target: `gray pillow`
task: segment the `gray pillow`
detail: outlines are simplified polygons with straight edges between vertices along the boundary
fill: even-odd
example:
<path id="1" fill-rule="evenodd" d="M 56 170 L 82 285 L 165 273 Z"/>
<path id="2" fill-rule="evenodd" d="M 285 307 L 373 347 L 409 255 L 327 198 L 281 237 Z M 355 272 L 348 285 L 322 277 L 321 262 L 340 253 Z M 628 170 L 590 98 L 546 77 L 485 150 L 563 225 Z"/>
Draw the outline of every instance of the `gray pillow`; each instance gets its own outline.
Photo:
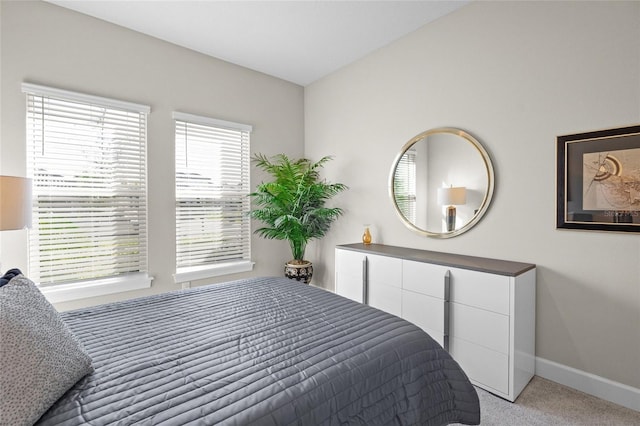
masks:
<path id="1" fill-rule="evenodd" d="M 62 320 L 56 310 L 45 298 L 34 283 L 22 275 L 18 275 L 0 288 L 0 425 L 31 425 L 37 421 L 43 413 L 82 377 L 93 371 L 90 358 Z"/>

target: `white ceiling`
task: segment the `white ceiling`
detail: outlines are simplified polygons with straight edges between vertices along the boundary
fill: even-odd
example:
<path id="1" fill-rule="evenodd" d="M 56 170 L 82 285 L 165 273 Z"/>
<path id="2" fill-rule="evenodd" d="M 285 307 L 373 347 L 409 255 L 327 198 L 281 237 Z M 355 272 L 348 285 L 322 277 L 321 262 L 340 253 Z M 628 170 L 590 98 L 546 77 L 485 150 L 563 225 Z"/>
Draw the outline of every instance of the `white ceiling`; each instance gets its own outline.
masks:
<path id="1" fill-rule="evenodd" d="M 138 31 L 169 42 L 304 86 L 344 66 L 442 16 L 467 4 L 469 0 L 359 1 L 224 1 L 204 0 L 196 1 L 176 0 L 170 1 L 148 0 L 46 0 L 51 3 Z"/>

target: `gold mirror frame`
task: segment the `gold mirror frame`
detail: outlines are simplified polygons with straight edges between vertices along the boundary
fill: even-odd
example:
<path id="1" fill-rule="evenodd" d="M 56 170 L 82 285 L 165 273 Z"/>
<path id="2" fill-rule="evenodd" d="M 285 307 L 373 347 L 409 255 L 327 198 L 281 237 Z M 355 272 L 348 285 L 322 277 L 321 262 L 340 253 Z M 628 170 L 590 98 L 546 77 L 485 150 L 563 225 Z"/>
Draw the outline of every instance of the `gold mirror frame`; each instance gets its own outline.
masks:
<path id="1" fill-rule="evenodd" d="M 424 236 L 435 238 L 450 238 L 461 234 L 469 230 L 479 222 L 488 209 L 494 192 L 495 179 L 493 166 L 489 154 L 478 140 L 465 131 L 455 128 L 443 127 L 429 130 L 419 134 L 406 143 L 395 159 L 392 166 L 389 178 L 389 194 L 394 207 L 397 214 L 405 225 L 410 229 Z M 444 232 L 433 232 L 419 227 L 406 218 L 398 206 L 396 199 L 394 181 L 398 165 L 400 161 L 408 150 L 415 144 L 421 140 L 425 140 L 428 136 L 437 134 L 448 134 L 461 137 L 477 150 L 483 161 L 487 176 L 487 187 L 482 201 L 477 211 L 469 221 L 461 227 L 452 231 Z"/>

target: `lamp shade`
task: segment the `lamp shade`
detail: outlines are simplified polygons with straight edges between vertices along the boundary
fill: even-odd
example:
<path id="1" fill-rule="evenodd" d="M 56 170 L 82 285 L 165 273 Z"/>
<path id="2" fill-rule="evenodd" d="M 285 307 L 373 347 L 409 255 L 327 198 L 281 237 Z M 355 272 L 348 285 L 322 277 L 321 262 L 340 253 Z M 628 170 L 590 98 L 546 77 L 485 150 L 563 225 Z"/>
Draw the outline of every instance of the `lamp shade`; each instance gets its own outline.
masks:
<path id="1" fill-rule="evenodd" d="M 0 176 L 0 230 L 16 230 L 31 226 L 31 214 L 32 210 L 31 203 L 31 179 L 11 176 Z"/>
<path id="2" fill-rule="evenodd" d="M 438 202 L 441 205 L 464 205 L 466 202 L 466 187 L 449 187 L 447 188 L 438 188 L 437 192 Z"/>

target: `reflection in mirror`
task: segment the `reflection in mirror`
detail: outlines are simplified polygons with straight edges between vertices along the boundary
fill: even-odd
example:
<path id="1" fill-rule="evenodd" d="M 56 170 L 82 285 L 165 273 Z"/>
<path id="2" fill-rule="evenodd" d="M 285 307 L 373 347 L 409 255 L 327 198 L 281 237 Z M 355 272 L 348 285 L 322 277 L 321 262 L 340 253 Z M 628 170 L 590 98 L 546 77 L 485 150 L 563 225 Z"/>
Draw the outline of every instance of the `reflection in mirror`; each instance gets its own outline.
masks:
<path id="1" fill-rule="evenodd" d="M 448 128 L 432 129 L 419 135 L 406 144 L 394 163 L 390 178 L 390 191 L 396 210 L 408 227 L 428 236 L 446 238 L 461 234 L 476 224 L 488 207 L 493 191 L 494 182 L 492 165 L 489 156 L 479 142 L 467 133 L 458 129 Z"/>

